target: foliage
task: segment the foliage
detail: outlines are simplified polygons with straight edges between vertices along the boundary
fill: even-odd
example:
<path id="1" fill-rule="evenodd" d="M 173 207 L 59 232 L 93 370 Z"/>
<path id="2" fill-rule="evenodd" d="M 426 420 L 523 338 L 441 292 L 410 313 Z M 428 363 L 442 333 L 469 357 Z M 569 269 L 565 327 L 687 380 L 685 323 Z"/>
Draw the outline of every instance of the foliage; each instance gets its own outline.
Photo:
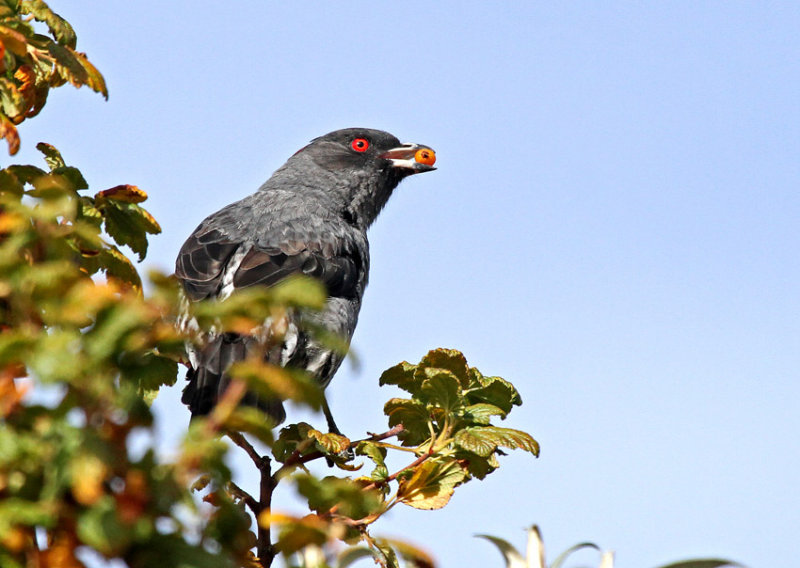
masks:
<path id="1" fill-rule="evenodd" d="M 525 450 L 537 455 L 539 446 L 527 433 L 490 424 L 493 417 L 504 418 L 521 399 L 512 384 L 469 367 L 461 352 L 442 349 L 432 351 L 418 364 L 401 363 L 382 374 L 381 383 L 401 387 L 411 398 L 392 398 L 385 406 L 390 430 L 352 442 L 340 434 L 324 433 L 305 423 L 287 425 L 275 436 L 265 414 L 237 405 L 248 388 L 319 408 L 320 389 L 301 372 L 269 365 L 256 356 L 232 368 L 233 382 L 209 418 L 194 421 L 175 460 L 161 459 L 153 446 L 153 416 L 148 404 L 160 387 L 175 383 L 184 342 L 196 339 L 178 331 L 179 297 L 174 280 L 153 274 L 151 295 L 144 298 L 138 272 L 122 251 L 124 244 L 142 257 L 146 253 L 147 235 L 159 232 L 158 225 L 141 205 L 147 195 L 134 186 L 122 185 L 90 195 L 84 177 L 51 146 L 39 144 L 50 171 L 31 166 L 12 166 L 0 171 L 0 388 L 2 392 L 0 435 L 0 560 L 3 566 L 54 565 L 82 566 L 80 550 L 90 548 L 105 557 L 122 559 L 130 566 L 148 566 L 154 557 L 173 565 L 211 566 L 268 564 L 275 554 L 304 556 L 336 539 L 365 544 L 339 554 L 343 566 L 367 553 L 385 566 L 397 566 L 401 557 L 420 565 L 433 565 L 428 555 L 406 543 L 373 537 L 367 527 L 398 503 L 429 510 L 444 507 L 457 486 L 497 469 L 500 448 Z M 223 302 L 200 303 L 192 311 L 200 325 L 248 330 L 291 309 L 319 308 L 325 293 L 315 281 L 296 280 L 268 290 L 255 290 Z M 269 490 L 255 497 L 231 483 L 224 432 L 251 455 Z M 312 514 L 301 516 L 274 513 L 265 502 L 279 483 L 291 484 L 308 502 Z M 308 473 L 303 464 L 325 457 L 349 475 L 318 478 Z M 388 451 L 410 456 L 410 463 L 391 474 L 387 466 Z M 370 475 L 351 477 L 353 455 L 371 464 Z M 270 447 L 272 458 L 259 456 L 241 432 Z M 133 453 L 131 447 L 144 436 L 150 445 Z M 272 545 L 268 527 L 278 527 L 278 540 Z M 262 527 L 252 530 L 248 507 Z M 203 505 L 192 491 L 205 492 Z M 260 561 L 250 550 L 258 543 Z M 385 441 L 397 435 L 400 446 Z M 46 531 L 46 543 L 35 531 Z"/>
<path id="2" fill-rule="evenodd" d="M 43 0 L 0 0 L 0 137 L 5 138 L 11 155 L 16 154 L 21 143 L 16 126 L 25 120 L 38 114 L 46 103 L 50 88 L 60 86 L 68 82 L 77 87 L 85 85 L 108 98 L 104 78 L 83 53 L 76 51 L 77 37 L 71 25 L 48 7 Z M 31 20 L 42 23 L 47 29 L 49 35 L 38 33 Z"/>
<path id="3" fill-rule="evenodd" d="M 15 164 L 0 170 L 0 566 L 81 567 L 93 556 L 130 566 L 269 566 L 278 554 L 291 564 L 348 566 L 366 556 L 385 566 L 434 566 L 430 556 L 406 542 L 371 535 L 371 525 L 398 503 L 427 510 L 445 507 L 457 486 L 495 471 L 502 449 L 522 449 L 537 455 L 539 445 L 526 433 L 491 423 L 504 418 L 522 399 L 510 383 L 470 368 L 459 351 L 434 349 L 417 365 L 402 363 L 385 372 L 380 383 L 405 390 L 409 398 L 393 398 L 385 405 L 389 430 L 353 441 L 339 434 L 324 433 L 305 423 L 289 424 L 276 433 L 265 414 L 239 404 L 248 389 L 319 409 L 323 399 L 316 382 L 300 371 L 272 366 L 256 355 L 231 368 L 232 381 L 212 414 L 189 425 L 182 444 L 166 458 L 157 451 L 151 402 L 161 388 L 175 384 L 186 342 L 202 341 L 202 335 L 175 324 L 188 316 L 173 278 L 151 273 L 148 296 L 129 253 L 145 259 L 149 236 L 161 232 L 158 223 L 142 205 L 148 195 L 134 185 L 123 184 L 91 193 L 86 178 L 49 144 L 38 144 L 48 168 Z M 50 88 L 68 82 L 107 94 L 102 76 L 76 48 L 75 32 L 41 0 L 0 0 L 0 85 L 2 133 L 13 155 L 20 145 L 16 125 L 41 111 Z M 252 289 L 221 302 L 202 302 L 190 308 L 199 328 L 249 332 L 270 320 L 272 339 L 280 340 L 282 318 L 292 310 L 318 310 L 326 299 L 323 287 L 313 280 L 295 279 L 269 289 Z M 234 485 L 227 466 L 231 441 L 248 453 L 262 477 L 258 493 Z M 269 506 L 277 486 L 292 488 L 308 502 L 309 513 L 278 513 Z M 314 476 L 305 465 L 321 458 L 338 467 L 343 475 Z M 402 456 L 408 464 L 392 472 L 390 453 Z M 248 438 L 265 444 L 271 455 L 259 455 Z M 50 36 L 35 32 L 34 21 L 46 25 Z M 342 345 L 336 338 L 320 337 L 331 345 Z M 366 463 L 371 467 L 367 475 L 356 473 Z"/>
<path id="4" fill-rule="evenodd" d="M 614 568 L 614 554 L 610 551 L 603 552 L 595 543 L 585 542 L 574 545 L 564 551 L 549 565 L 546 562 L 543 540 L 538 526 L 534 525 L 528 529 L 528 538 L 526 556 L 522 555 L 514 546 L 504 539 L 488 535 L 475 535 L 487 540 L 495 545 L 503 556 L 507 568 L 565 568 L 568 557 L 581 549 L 593 549 L 601 552 L 598 568 Z M 731 561 L 719 559 L 692 559 L 661 566 L 658 568 L 722 568 L 726 566 L 741 567 L 741 565 Z"/>

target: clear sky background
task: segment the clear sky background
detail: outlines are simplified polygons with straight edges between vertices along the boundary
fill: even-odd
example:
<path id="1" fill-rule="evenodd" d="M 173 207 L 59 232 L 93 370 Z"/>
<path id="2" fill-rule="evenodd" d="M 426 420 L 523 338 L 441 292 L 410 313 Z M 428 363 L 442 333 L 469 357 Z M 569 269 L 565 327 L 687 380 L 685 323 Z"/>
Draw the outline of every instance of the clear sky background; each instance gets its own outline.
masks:
<path id="1" fill-rule="evenodd" d="M 33 146 L 40 140 L 55 144 L 97 191 L 121 183 L 135 183 L 151 195 L 146 204 L 165 229 L 153 242 L 145 265 L 170 270 L 182 241 L 207 214 L 255 190 L 284 160 L 313 137 L 341 127 L 366 126 L 388 130 L 404 141 L 426 143 L 438 151 L 438 171 L 404 181 L 371 231 L 372 274 L 353 344 L 362 362 L 360 371 L 344 364 L 328 393 L 342 431 L 354 438 L 386 428 L 381 405 L 397 393 L 377 385 L 380 371 L 402 360 L 417 362 L 430 347 L 458 347 L 481 372 L 503 376 L 519 387 L 525 403 L 503 424 L 531 432 L 543 446 L 539 460 L 518 452 L 502 458 L 499 472 L 459 489 L 445 511 L 395 510 L 374 532 L 406 537 L 430 550 L 444 566 L 502 566 L 500 554 L 474 533 L 490 533 L 524 546 L 524 528 L 538 522 L 551 555 L 583 539 L 617 551 L 617 566 L 644 568 L 691 556 L 723 556 L 759 568 L 797 565 L 797 531 L 800 526 L 800 258 L 800 4 L 793 2 L 534 3 L 434 2 L 188 2 L 51 0 L 51 6 L 75 25 L 79 45 L 106 76 L 111 100 L 67 87 L 54 92 L 41 116 L 21 127 L 23 149 L 13 162 L 44 164 Z M 160 396 L 156 407 L 166 452 L 189 421 L 176 386 Z M 248 461 L 239 460 L 238 479 L 251 488 L 256 481 Z M 285 495 L 278 506 L 300 509 Z"/>

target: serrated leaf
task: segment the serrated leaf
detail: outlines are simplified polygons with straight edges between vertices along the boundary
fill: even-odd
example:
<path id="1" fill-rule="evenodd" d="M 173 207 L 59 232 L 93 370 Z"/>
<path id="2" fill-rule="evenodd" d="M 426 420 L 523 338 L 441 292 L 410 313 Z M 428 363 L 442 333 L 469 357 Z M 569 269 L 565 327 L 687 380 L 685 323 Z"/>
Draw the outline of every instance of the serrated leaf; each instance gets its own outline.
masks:
<path id="1" fill-rule="evenodd" d="M 450 459 L 432 458 L 417 466 L 409 477 L 400 477 L 397 495 L 397 500 L 415 508 L 428 510 L 439 509 L 445 506 L 449 501 L 454 491 L 455 487 L 465 480 L 466 474 L 457 461 Z"/>
<path id="2" fill-rule="evenodd" d="M 389 475 L 388 469 L 385 463 L 387 452 L 386 448 L 382 447 L 371 441 L 361 441 L 356 448 L 356 455 L 361 455 L 369 457 L 375 465 L 370 477 L 374 481 L 384 481 Z"/>
<path id="3" fill-rule="evenodd" d="M 511 449 L 522 449 L 530 452 L 536 456 L 539 456 L 539 446 L 535 439 L 525 432 L 513 429 L 490 426 L 465 427 L 457 432 L 454 439 L 457 446 L 480 456 L 490 456 L 499 446 Z"/>
<path id="4" fill-rule="evenodd" d="M 161 232 L 161 228 L 149 213 L 136 204 L 105 200 L 97 204 L 104 216 L 104 228 L 107 234 L 113 238 L 117 244 L 129 246 L 139 257 L 140 261 L 144 259 L 148 247 L 147 234 L 157 234 Z"/>
<path id="5" fill-rule="evenodd" d="M 379 380 L 379 385 L 395 385 L 413 395 L 417 394 L 421 385 L 421 381 L 414 377 L 417 366 L 406 362 L 402 362 L 383 372 Z"/>
<path id="6" fill-rule="evenodd" d="M 499 468 L 499 463 L 494 453 L 484 457 L 470 451 L 460 450 L 455 453 L 455 457 L 459 460 L 459 462 L 470 475 L 481 480 L 494 471 Z"/>
<path id="7" fill-rule="evenodd" d="M 469 368 L 465 357 L 461 352 L 453 349 L 438 348 L 430 351 L 424 356 L 419 365 L 421 367 L 439 368 L 450 371 L 459 381 L 463 388 L 469 387 Z"/>
<path id="8" fill-rule="evenodd" d="M 510 412 L 513 406 L 522 404 L 521 398 L 515 387 L 509 382 L 499 377 L 485 377 L 479 375 L 479 379 L 480 386 L 469 390 L 465 391 L 465 396 L 466 400 L 473 404 L 482 403 L 491 404 L 500 408 L 506 413 Z"/>
<path id="9" fill-rule="evenodd" d="M 81 259 L 82 265 L 90 275 L 102 270 L 109 276 L 121 282 L 126 283 L 132 286 L 137 290 L 141 290 L 141 280 L 137 270 L 130 260 L 114 246 L 110 246 L 101 250 L 97 255 L 84 257 Z"/>
<path id="10" fill-rule="evenodd" d="M 10 51 L 20 58 L 25 58 L 27 55 L 27 39 L 24 34 L 16 30 L 6 26 L 0 25 L 0 42 Z"/>
<path id="11" fill-rule="evenodd" d="M 177 381 L 178 367 L 177 362 L 151 351 L 146 353 L 134 352 L 127 356 L 120 357 L 119 364 L 123 377 L 135 381 L 141 391 L 158 391 L 161 386 L 172 386 Z"/>
<path id="12" fill-rule="evenodd" d="M 313 428 L 310 433 L 316 440 L 318 446 L 324 453 L 331 454 L 340 454 L 347 451 L 350 445 L 350 440 L 341 434 L 331 433 L 324 433 Z"/>
<path id="13" fill-rule="evenodd" d="M 74 48 L 77 40 L 74 30 L 69 23 L 49 8 L 46 3 L 41 0 L 22 0 L 19 5 L 21 13 L 31 15 L 38 21 L 45 23 L 53 36 L 61 44 Z"/>
<path id="14" fill-rule="evenodd" d="M 356 520 L 369 516 L 378 511 L 381 507 L 382 502 L 377 491 L 373 490 L 365 490 L 361 484 L 347 478 L 340 478 L 329 476 L 319 479 L 309 475 L 298 475 L 295 480 L 299 493 L 308 500 L 308 504 L 310 509 L 323 515 L 336 506 L 337 513 Z"/>
<path id="15" fill-rule="evenodd" d="M 505 417 L 506 413 L 498 407 L 487 403 L 478 403 L 464 408 L 463 413 L 464 419 L 470 422 L 488 426 L 490 423 L 491 417 L 498 416 Z"/>
<path id="16" fill-rule="evenodd" d="M 424 368 L 421 373 L 425 378 L 422 382 L 420 389 L 419 397 L 422 401 L 439 407 L 451 413 L 463 404 L 461 393 L 461 386 L 457 377 L 451 372 L 445 369 L 433 368 Z"/>
<path id="17" fill-rule="evenodd" d="M 22 195 L 24 188 L 23 184 L 7 169 L 0 170 L 0 193 L 4 193 L 18 196 Z"/>
<path id="18" fill-rule="evenodd" d="M 28 184 L 32 185 L 39 177 L 47 175 L 47 172 L 35 166 L 29 165 L 12 165 L 5 170 L 12 174 L 23 184 Z"/>
<path id="19" fill-rule="evenodd" d="M 416 400 L 392 398 L 384 406 L 384 412 L 389 418 L 389 426 L 393 427 L 401 423 L 405 429 L 398 434 L 398 438 L 404 446 L 416 446 L 421 444 L 430 437 L 429 423 L 430 419 L 429 412 L 424 404 Z"/>
<path id="20" fill-rule="evenodd" d="M 136 186 L 135 185 L 123 184 L 99 192 L 95 195 L 95 199 L 108 199 L 130 203 L 141 203 L 147 199 L 147 194 Z"/>
<path id="21" fill-rule="evenodd" d="M 37 149 L 44 154 L 46 162 L 51 172 L 53 172 L 57 169 L 66 167 L 66 164 L 60 152 L 53 146 L 43 142 L 41 142 L 36 145 Z"/>
<path id="22" fill-rule="evenodd" d="M 19 151 L 20 143 L 19 135 L 15 125 L 13 124 L 5 114 L 0 113 L 0 138 L 4 138 L 8 145 L 8 150 L 10 155 L 14 155 Z"/>
<path id="23" fill-rule="evenodd" d="M 15 122 L 20 122 L 28 108 L 28 102 L 23 93 L 14 82 L 8 79 L 0 77 L 0 104 L 4 114 Z"/>

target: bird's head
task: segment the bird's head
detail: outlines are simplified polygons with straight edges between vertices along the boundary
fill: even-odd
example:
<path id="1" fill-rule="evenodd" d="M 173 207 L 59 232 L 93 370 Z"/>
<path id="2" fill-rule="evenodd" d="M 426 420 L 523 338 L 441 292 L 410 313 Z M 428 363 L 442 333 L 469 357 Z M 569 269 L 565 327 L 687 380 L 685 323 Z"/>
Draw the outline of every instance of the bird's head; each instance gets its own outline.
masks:
<path id="1" fill-rule="evenodd" d="M 383 207 L 394 189 L 401 180 L 411 175 L 435 170 L 434 164 L 436 160 L 435 152 L 429 147 L 421 144 L 401 143 L 398 138 L 385 131 L 362 128 L 350 128 L 335 131 L 317 138 L 296 153 L 287 165 L 294 163 L 304 169 L 309 181 L 315 176 L 319 176 L 321 186 L 343 205 L 346 214 L 352 217 L 356 223 L 365 227 L 369 226 Z"/>

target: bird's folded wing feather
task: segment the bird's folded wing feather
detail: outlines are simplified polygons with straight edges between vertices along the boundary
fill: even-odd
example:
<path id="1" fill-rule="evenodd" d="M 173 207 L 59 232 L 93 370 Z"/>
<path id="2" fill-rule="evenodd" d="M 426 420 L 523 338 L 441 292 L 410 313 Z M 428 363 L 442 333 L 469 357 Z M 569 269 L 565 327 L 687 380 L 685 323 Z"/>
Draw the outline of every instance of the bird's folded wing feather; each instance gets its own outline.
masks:
<path id="1" fill-rule="evenodd" d="M 323 238 L 316 239 L 288 240 L 267 247 L 254 243 L 231 238 L 217 228 L 200 226 L 189 238 L 181 249 L 176 264 L 176 275 L 182 282 L 187 295 L 192 300 L 225 296 L 233 290 L 254 285 L 273 285 L 292 274 L 303 274 L 317 279 L 325 285 L 330 296 L 353 298 L 358 296 L 363 283 L 359 282 L 363 260 L 354 247 L 334 246 Z M 232 286 L 232 290 L 222 290 Z"/>

